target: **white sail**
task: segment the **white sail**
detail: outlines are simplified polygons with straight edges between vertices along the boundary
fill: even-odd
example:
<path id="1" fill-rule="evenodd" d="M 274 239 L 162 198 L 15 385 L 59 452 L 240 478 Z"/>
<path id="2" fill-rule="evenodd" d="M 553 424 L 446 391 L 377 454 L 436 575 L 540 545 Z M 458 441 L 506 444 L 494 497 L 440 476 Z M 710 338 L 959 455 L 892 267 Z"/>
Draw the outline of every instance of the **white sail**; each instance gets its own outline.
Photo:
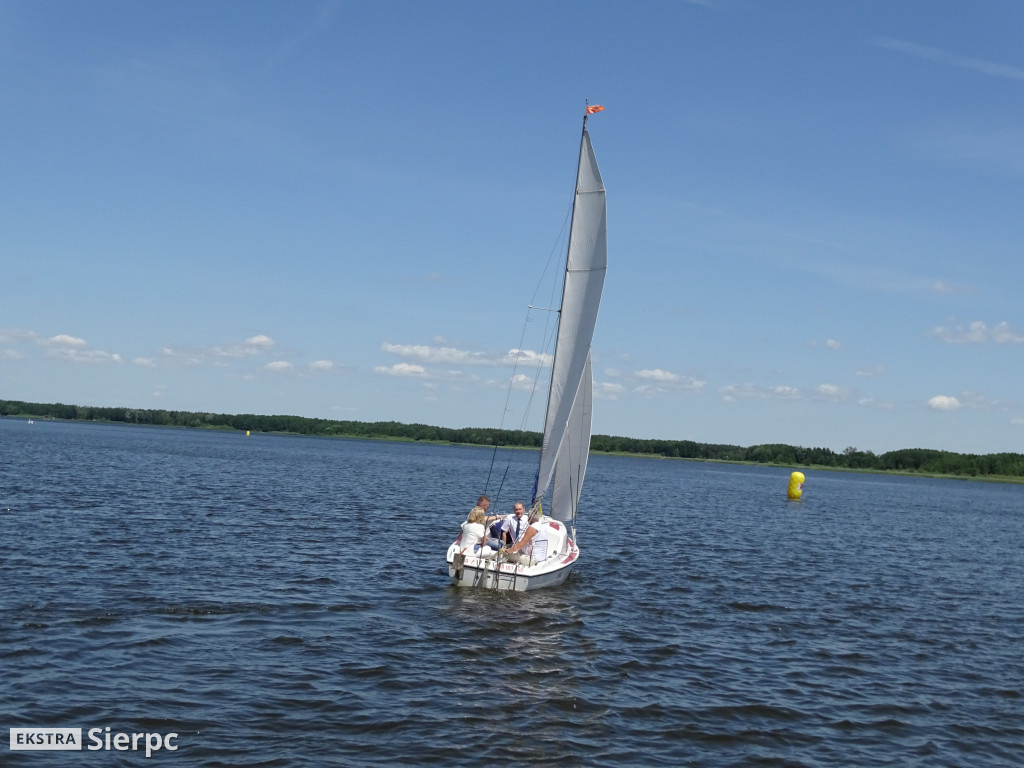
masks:
<path id="1" fill-rule="evenodd" d="M 590 358 L 588 354 L 583 378 L 573 404 L 568 427 L 558 454 L 552 486 L 552 496 L 550 516 L 567 523 L 573 519 L 581 491 L 589 453 L 592 418 L 592 384 L 593 380 Z"/>
<path id="2" fill-rule="evenodd" d="M 589 356 L 606 270 L 607 248 L 605 191 L 588 132 L 583 130 L 565 278 L 541 456 L 533 502 L 540 502 L 552 481 L 563 445 L 571 428 L 574 403 L 582 398 L 589 404 L 592 389 Z M 558 475 L 567 475 L 566 484 L 572 491 L 559 492 L 550 512 L 558 519 L 570 519 L 579 493 L 589 443 L 590 419 L 588 406 L 586 420 L 587 444 L 574 451 L 571 438 L 564 461 L 577 466 L 564 468 Z M 573 501 L 568 509 L 561 507 L 566 501 Z"/>

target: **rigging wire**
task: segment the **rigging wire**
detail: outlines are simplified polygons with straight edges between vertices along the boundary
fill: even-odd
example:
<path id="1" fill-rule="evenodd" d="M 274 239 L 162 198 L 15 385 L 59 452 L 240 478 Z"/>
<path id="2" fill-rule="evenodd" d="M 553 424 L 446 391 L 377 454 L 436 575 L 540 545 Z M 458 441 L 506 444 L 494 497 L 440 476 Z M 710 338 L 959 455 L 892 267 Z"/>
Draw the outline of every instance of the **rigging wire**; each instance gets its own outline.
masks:
<path id="1" fill-rule="evenodd" d="M 547 276 L 556 256 L 566 249 L 562 245 L 568 237 L 567 229 L 571 221 L 573 205 L 569 205 L 560 230 L 553 244 L 528 306 L 515 356 L 512 375 L 509 380 L 505 403 L 498 431 L 503 430 L 522 355 L 528 325 L 531 323 L 531 313 L 535 308 L 536 300 L 545 282 L 550 281 L 551 287 L 548 305 L 552 304 L 558 288 L 558 281 Z M 543 365 L 544 352 L 553 342 L 554 335 L 551 326 L 551 317 L 558 312 L 548 313 L 533 382 L 519 427 L 519 431 L 525 431 L 527 423 L 538 388 Z M 495 443 L 484 488 L 485 494 L 490 486 L 499 446 Z M 511 465 L 512 456 L 511 451 L 494 498 L 496 507 Z"/>

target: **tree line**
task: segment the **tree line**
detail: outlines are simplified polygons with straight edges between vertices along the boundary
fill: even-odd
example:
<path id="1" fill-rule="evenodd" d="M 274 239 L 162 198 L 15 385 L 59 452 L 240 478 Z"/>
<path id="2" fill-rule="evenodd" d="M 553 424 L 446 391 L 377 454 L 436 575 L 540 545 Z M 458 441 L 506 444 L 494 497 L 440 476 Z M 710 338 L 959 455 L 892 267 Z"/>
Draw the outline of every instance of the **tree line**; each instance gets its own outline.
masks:
<path id="1" fill-rule="evenodd" d="M 47 404 L 0 400 L 0 415 L 80 421 L 109 422 L 191 428 L 228 429 L 256 432 L 373 439 L 393 439 L 507 447 L 540 448 L 542 436 L 538 432 L 489 428 L 451 428 L 395 422 L 366 422 L 333 420 L 281 415 L 238 414 L 234 415 L 199 412 Z M 850 447 L 838 453 L 826 448 L 808 448 L 783 444 L 765 444 L 746 447 L 733 445 L 700 443 L 688 440 L 645 439 L 593 434 L 590 450 L 600 452 L 659 456 L 669 458 L 876 471 L 894 471 L 954 476 L 1024 478 L 1024 454 L 1008 453 L 977 455 L 918 448 L 897 450 L 879 454 Z"/>

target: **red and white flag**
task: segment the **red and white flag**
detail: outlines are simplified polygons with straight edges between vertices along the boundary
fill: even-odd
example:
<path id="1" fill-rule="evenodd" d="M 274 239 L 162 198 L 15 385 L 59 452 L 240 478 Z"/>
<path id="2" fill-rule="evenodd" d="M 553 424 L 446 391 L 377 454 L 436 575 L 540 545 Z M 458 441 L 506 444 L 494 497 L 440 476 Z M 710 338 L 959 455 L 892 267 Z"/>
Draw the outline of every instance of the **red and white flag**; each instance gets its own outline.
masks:
<path id="1" fill-rule="evenodd" d="M 586 108 L 586 114 L 589 115 L 605 110 L 605 107 L 598 105 L 588 105 Z"/>

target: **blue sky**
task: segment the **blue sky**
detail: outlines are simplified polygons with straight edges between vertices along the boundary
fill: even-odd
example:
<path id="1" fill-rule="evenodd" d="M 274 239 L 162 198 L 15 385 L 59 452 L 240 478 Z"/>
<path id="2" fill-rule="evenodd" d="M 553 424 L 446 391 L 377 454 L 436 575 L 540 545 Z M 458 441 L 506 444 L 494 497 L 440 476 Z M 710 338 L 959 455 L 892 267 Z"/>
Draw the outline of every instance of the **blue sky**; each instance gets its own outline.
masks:
<path id="1" fill-rule="evenodd" d="M 560 239 L 571 197 L 584 101 L 607 106 L 589 125 L 609 196 L 609 270 L 594 345 L 597 433 L 746 445 L 771 442 L 877 451 L 918 446 L 977 453 L 1024 450 L 1024 311 L 1021 307 L 1024 177 L 1024 4 L 1009 0 L 586 2 L 5 2 L 0 5 L 0 163 L 0 399 L 473 426 L 541 426 L 506 403 L 509 349 L 542 350 L 522 337 L 527 306 Z"/>

